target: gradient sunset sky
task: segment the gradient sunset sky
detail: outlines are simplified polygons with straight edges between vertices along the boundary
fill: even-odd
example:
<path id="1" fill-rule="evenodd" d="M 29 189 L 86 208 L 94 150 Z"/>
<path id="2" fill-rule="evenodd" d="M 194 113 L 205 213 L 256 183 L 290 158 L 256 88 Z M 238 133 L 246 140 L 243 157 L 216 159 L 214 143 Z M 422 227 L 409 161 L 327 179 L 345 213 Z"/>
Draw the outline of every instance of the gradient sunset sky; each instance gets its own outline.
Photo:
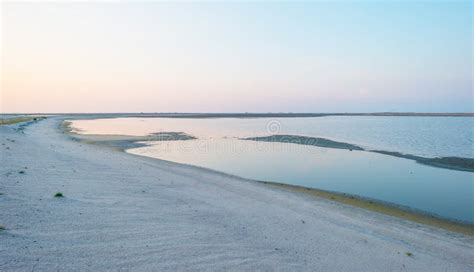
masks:
<path id="1" fill-rule="evenodd" d="M 473 5 L 471 1 L 375 2 L 344 2 L 269 3 L 182 3 L 148 2 L 55 4 L 51 3 L 1 3 L 2 12 L 0 112 L 309 112 L 365 112 L 388 111 L 443 112 L 473 112 Z"/>

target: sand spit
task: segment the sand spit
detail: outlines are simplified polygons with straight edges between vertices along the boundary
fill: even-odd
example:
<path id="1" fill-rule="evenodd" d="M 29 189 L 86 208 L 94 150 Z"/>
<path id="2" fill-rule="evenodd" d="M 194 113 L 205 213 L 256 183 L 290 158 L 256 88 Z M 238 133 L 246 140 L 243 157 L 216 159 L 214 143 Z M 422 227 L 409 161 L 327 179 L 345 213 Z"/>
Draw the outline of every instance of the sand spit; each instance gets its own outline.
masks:
<path id="1" fill-rule="evenodd" d="M 0 203 L 1 207 L 0 226 L 0 271 L 73 271 L 132 270 L 136 271 L 197 270 L 220 271 L 224 270 L 305 271 L 421 271 L 466 271 L 474 269 L 474 241 L 473 237 L 354 207 L 311 195 L 251 181 L 195 167 L 137 156 L 96 145 L 74 141 L 59 129 L 61 122 L 71 116 L 50 118 L 28 125 L 22 134 L 16 131 L 17 125 L 0 127 Z M 64 197 L 53 197 L 60 191 Z"/>
<path id="2" fill-rule="evenodd" d="M 241 140 L 247 140 L 267 142 L 273 142 L 288 143 L 304 145 L 330 148 L 351 150 L 362 150 L 364 149 L 356 145 L 340 142 L 335 141 L 323 138 L 309 137 L 305 136 L 289 135 L 285 135 L 279 134 L 277 135 L 266 136 L 258 137 L 254 137 L 244 138 Z"/>
<path id="3" fill-rule="evenodd" d="M 413 160 L 419 163 L 435 167 L 444 168 L 463 171 L 474 172 L 474 158 L 450 157 L 445 157 L 429 158 L 397 152 L 365 149 L 359 146 L 348 143 L 339 142 L 323 138 L 294 135 L 284 135 L 278 134 L 268 136 L 258 137 L 242 138 L 242 140 L 246 140 L 268 142 L 274 142 L 289 143 L 303 145 L 331 148 L 364 151 L 377 153 L 402 158 Z"/>
<path id="4" fill-rule="evenodd" d="M 146 142 L 153 141 L 180 141 L 196 139 L 194 136 L 187 134 L 183 132 L 162 132 L 154 133 L 144 136 L 116 135 L 94 135 L 88 134 L 86 135 L 75 132 L 70 126 L 71 123 L 65 120 L 60 127 L 62 131 L 69 134 L 73 140 L 89 144 L 95 144 L 113 148 L 121 151 L 125 151 L 126 149 L 142 147 L 147 145 Z"/>

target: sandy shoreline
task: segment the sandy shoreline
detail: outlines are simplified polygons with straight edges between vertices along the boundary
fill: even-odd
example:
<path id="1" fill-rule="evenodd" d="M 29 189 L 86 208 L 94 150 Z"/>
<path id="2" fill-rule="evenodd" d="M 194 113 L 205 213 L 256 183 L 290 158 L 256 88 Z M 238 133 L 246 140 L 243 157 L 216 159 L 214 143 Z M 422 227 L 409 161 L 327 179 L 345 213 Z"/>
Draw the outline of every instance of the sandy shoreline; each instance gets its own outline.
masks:
<path id="1" fill-rule="evenodd" d="M 456 220 L 441 217 L 436 215 L 395 204 L 344 193 L 334 192 L 318 189 L 269 181 L 250 180 L 252 181 L 279 187 L 283 189 L 295 192 L 308 194 L 314 196 L 373 211 L 388 215 L 393 216 L 423 224 L 437 227 L 452 231 L 474 236 L 474 225 Z M 130 149 L 146 146 L 147 141 L 191 140 L 196 138 L 181 132 L 164 132 L 144 136 L 80 134 L 78 131 L 74 131 L 69 121 L 66 121 L 61 124 L 61 130 L 69 134 L 75 140 L 88 144 L 94 144 L 124 152 Z M 321 138 L 313 138 L 315 141 L 289 141 L 291 142 L 330 148 L 364 150 L 357 146 L 333 141 Z M 267 137 L 245 138 L 241 140 L 268 141 L 277 142 L 280 140 L 274 136 Z M 219 174 L 229 175 L 229 174 L 218 171 L 212 169 L 189 165 L 207 171 L 215 172 Z M 281 142 L 288 142 L 288 140 L 296 136 L 281 135 Z"/>
<path id="2" fill-rule="evenodd" d="M 64 117 L 53 117 L 28 126 L 23 133 L 18 133 L 13 126 L 0 126 L 2 184 L 0 188 L 0 202 L 3 208 L 0 223 L 7 229 L 0 232 L 0 270 L 124 270 L 272 270 L 297 271 L 334 270 L 345 271 L 404 270 L 459 271 L 472 270 L 474 255 L 473 237 L 436 228 L 319 198 L 201 169 L 133 155 L 94 145 L 83 144 L 60 132 L 59 126 Z M 55 199 L 52 195 L 60 190 L 66 196 L 62 199 Z"/>

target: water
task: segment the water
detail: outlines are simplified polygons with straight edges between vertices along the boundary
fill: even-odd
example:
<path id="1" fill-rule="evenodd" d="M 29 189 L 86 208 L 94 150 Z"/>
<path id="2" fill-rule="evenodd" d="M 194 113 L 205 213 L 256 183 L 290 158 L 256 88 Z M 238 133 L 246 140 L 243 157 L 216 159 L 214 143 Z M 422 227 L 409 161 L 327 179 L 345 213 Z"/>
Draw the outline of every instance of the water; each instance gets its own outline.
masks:
<path id="1" fill-rule="evenodd" d="M 422 165 L 410 160 L 367 152 L 342 150 L 290 144 L 247 141 L 239 140 L 240 137 L 262 136 L 276 133 L 304 135 L 322 137 L 361 145 L 368 148 L 396 151 L 426 156 L 450 156 L 473 157 L 473 118 L 392 117 L 324 117 L 320 118 L 258 119 L 237 119 L 231 118 L 211 119 L 124 118 L 74 121 L 73 126 L 86 134 L 104 134 L 145 135 L 150 133 L 167 131 L 184 132 L 196 136 L 199 140 L 160 142 L 148 142 L 150 146 L 129 150 L 131 153 L 183 163 L 201 166 L 253 179 L 279 182 L 359 195 L 407 206 L 448 218 L 474 223 L 474 173 L 438 168 Z"/>
<path id="2" fill-rule="evenodd" d="M 185 132 L 201 139 L 229 137 L 243 137 L 260 136 L 279 133 L 321 137 L 348 143 L 357 144 L 365 148 L 399 152 L 429 157 L 446 156 L 453 156 L 474 158 L 474 118 L 464 117 L 388 117 L 330 116 L 328 117 L 302 118 L 282 118 L 278 119 L 262 118 L 248 119 L 240 118 L 196 119 L 151 118 L 123 118 L 74 121 L 74 127 L 84 130 L 85 133 L 133 135 L 144 135 L 162 131 Z"/>

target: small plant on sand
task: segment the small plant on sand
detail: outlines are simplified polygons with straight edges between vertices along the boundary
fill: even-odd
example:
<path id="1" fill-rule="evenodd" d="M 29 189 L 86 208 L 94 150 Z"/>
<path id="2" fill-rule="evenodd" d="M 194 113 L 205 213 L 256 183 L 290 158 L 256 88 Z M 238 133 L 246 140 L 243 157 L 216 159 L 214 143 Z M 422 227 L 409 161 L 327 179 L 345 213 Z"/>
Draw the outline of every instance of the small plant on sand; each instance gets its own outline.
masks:
<path id="1" fill-rule="evenodd" d="M 406 252 L 405 254 L 409 257 L 412 257 L 414 255 L 410 252 Z"/>
<path id="2" fill-rule="evenodd" d="M 25 174 L 25 171 L 21 170 L 20 172 L 19 170 L 19 174 Z"/>
<path id="3" fill-rule="evenodd" d="M 53 196 L 59 198 L 64 197 L 64 195 L 60 192 L 58 192 Z"/>
<path id="4" fill-rule="evenodd" d="M 0 231 L 2 231 L 6 230 L 5 226 L 4 226 L 0 224 Z"/>

